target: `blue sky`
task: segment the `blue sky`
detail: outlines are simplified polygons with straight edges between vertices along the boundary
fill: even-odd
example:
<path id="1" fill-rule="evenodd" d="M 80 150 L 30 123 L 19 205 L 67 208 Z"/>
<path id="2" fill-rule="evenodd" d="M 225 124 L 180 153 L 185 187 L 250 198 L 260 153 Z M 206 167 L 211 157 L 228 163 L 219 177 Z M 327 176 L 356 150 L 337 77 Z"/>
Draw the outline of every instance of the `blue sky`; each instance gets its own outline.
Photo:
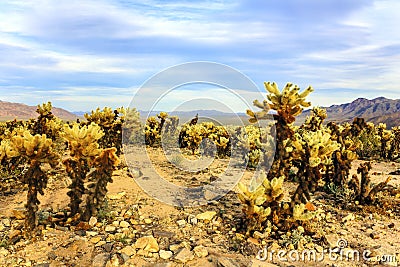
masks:
<path id="1" fill-rule="evenodd" d="M 0 1 L 0 100 L 24 103 L 34 105 L 50 100 L 55 105 L 72 111 L 87 110 L 105 106 L 127 106 L 140 86 L 153 75 L 171 66 L 192 61 L 209 61 L 224 64 L 241 72 L 252 80 L 263 91 L 263 81 L 276 81 L 281 88 L 288 82 L 292 82 L 304 88 L 311 84 L 315 89 L 310 98 L 314 105 L 327 106 L 351 101 L 358 97 L 374 98 L 380 96 L 399 99 L 400 65 L 400 15 L 400 0 L 248 0 L 216 1 L 94 0 L 62 0 L 58 1 L 32 0 Z M 213 94 L 214 98 L 230 100 L 223 92 L 205 87 L 183 88 L 175 101 Z M 248 98 L 259 98 L 259 93 L 252 88 L 234 88 Z M 231 104 L 234 111 L 243 111 L 243 106 Z M 141 107 L 141 98 L 133 104 Z M 161 93 L 154 90 L 155 95 Z"/>

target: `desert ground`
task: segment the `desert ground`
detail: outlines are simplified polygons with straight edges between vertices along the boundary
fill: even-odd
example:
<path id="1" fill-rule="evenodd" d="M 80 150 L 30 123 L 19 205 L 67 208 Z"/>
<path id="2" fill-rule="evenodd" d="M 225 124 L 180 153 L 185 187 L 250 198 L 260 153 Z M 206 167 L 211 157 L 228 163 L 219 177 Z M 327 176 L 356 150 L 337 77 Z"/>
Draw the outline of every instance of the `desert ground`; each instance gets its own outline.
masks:
<path id="1" fill-rule="evenodd" d="M 241 204 L 236 195 L 234 188 L 221 199 L 211 201 L 207 204 L 188 207 L 178 207 L 164 203 L 151 196 L 157 194 L 157 183 L 149 196 L 137 183 L 150 178 L 144 175 L 139 162 L 127 160 L 137 166 L 123 166 L 114 172 L 113 182 L 108 185 L 107 201 L 96 217 L 92 217 L 89 223 L 81 223 L 77 225 L 59 224 L 47 218 L 60 218 L 67 208 L 68 199 L 67 195 L 69 180 L 60 167 L 53 170 L 44 196 L 40 196 L 39 223 L 39 235 L 31 239 L 23 237 L 23 210 L 27 192 L 23 187 L 10 194 L 0 196 L 0 266 L 166 266 L 220 266 L 224 267 L 251 266 L 398 266 L 400 259 L 400 195 L 393 196 L 393 191 L 397 189 L 400 183 L 400 175 L 393 174 L 388 189 L 379 194 L 378 204 L 369 206 L 347 201 L 341 192 L 332 193 L 318 192 L 313 195 L 313 203 L 317 209 L 318 215 L 312 222 L 316 231 L 308 238 L 284 237 L 280 239 L 246 237 L 243 224 L 243 214 Z M 230 159 L 211 159 L 207 168 L 194 172 L 188 172 L 177 167 L 167 159 L 161 148 L 149 148 L 147 151 L 153 167 L 166 180 L 179 186 L 196 187 L 209 184 L 226 171 Z M 385 180 L 390 173 L 400 169 L 400 163 L 392 162 L 372 162 L 371 179 L 375 183 Z M 280 258 L 275 254 L 271 257 L 263 258 L 259 251 L 276 251 L 281 250 L 291 250 L 297 251 Z M 319 260 L 303 259 L 299 256 L 303 250 L 315 251 L 319 256 L 324 255 Z M 244 170 L 242 180 L 248 182 L 254 174 L 254 170 Z M 290 191 L 295 189 L 296 183 L 288 181 L 284 186 Z M 357 160 L 353 162 L 351 173 L 356 173 L 356 169 L 362 161 Z M 363 258 L 363 253 L 368 253 L 368 259 Z"/>

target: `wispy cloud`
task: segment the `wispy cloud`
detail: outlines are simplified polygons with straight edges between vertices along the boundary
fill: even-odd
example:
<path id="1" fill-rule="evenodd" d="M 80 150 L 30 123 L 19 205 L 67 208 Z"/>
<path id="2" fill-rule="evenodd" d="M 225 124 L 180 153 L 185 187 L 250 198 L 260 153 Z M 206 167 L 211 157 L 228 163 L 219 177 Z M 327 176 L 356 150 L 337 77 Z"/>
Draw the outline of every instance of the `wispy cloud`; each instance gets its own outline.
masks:
<path id="1" fill-rule="evenodd" d="M 136 89 L 155 73 L 173 65 L 196 60 L 217 62 L 229 65 L 244 73 L 261 87 L 263 81 L 277 81 L 281 87 L 289 81 L 299 84 L 302 88 L 312 84 L 317 90 L 311 97 L 315 104 L 326 105 L 348 101 L 362 95 L 396 97 L 400 76 L 400 18 L 397 14 L 400 4 L 397 0 L 329 0 L 323 1 L 277 0 L 193 1 L 185 0 L 171 1 L 151 0 L 141 1 L 107 0 L 60 1 L 40 0 L 27 1 L 17 0 L 7 0 L 0 3 L 0 87 L 1 99 L 37 104 L 38 100 L 52 100 L 62 107 L 79 110 L 104 105 L 117 106 L 125 104 L 132 95 L 131 90 Z M 197 95 L 189 90 L 182 90 L 176 99 L 191 99 Z M 248 91 L 258 94 L 254 88 L 240 88 L 242 94 Z M 207 88 L 199 90 L 204 94 L 212 94 Z M 339 90 L 346 93 L 335 94 Z M 242 107 L 234 106 L 241 111 Z"/>

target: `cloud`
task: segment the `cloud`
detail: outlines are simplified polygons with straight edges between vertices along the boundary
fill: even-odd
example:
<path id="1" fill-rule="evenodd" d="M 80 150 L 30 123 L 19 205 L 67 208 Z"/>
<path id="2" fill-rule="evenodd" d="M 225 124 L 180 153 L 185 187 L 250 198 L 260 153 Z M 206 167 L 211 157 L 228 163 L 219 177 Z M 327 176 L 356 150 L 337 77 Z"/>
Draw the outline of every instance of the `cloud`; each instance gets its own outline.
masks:
<path id="1" fill-rule="evenodd" d="M 190 61 L 211 61 L 226 64 L 241 71 L 262 88 L 262 81 L 275 81 L 282 87 L 288 80 L 304 88 L 310 84 L 316 88 L 315 101 L 326 103 L 330 101 L 347 101 L 351 97 L 361 94 L 370 95 L 365 89 L 375 89 L 378 94 L 395 95 L 400 79 L 400 33 L 397 29 L 400 24 L 400 18 L 396 12 L 400 7 L 400 3 L 395 0 L 338 0 L 280 1 L 276 0 L 196 1 L 183 0 L 173 1 L 149 0 L 142 1 L 106 0 L 61 1 L 39 0 L 30 1 L 12 0 L 0 3 L 0 21 L 0 92 L 8 99 L 36 101 L 34 94 L 40 98 L 56 99 L 60 105 L 76 108 L 94 104 L 93 99 L 107 105 L 107 95 L 111 105 L 125 103 L 129 88 L 137 88 L 153 75 L 170 66 Z M 231 80 L 230 87 L 243 91 L 256 92 Z M 192 98 L 194 90 L 183 90 L 178 98 Z M 221 77 L 225 74 L 216 70 L 208 73 L 210 79 Z M 330 95 L 339 89 L 348 95 Z M 196 92 L 211 93 L 207 87 Z M 183 71 L 176 75 L 189 75 Z"/>

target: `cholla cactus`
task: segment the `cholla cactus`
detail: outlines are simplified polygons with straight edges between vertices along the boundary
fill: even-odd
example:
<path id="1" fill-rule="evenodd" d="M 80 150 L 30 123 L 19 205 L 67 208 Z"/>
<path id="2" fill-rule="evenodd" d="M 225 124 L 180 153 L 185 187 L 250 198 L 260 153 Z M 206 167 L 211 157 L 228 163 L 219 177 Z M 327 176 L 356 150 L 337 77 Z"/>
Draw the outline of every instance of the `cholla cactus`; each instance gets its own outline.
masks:
<path id="1" fill-rule="evenodd" d="M 326 170 L 326 166 L 332 164 L 331 157 L 333 152 L 340 148 L 340 145 L 336 142 L 331 140 L 331 136 L 326 130 L 308 131 L 303 130 L 295 134 L 295 138 L 287 142 L 286 147 L 287 151 L 291 154 L 294 161 L 293 163 L 298 169 L 296 176 L 299 178 L 299 185 L 295 193 L 292 198 L 295 203 L 310 201 L 310 193 L 315 191 L 322 177 L 322 172 Z"/>
<path id="2" fill-rule="evenodd" d="M 101 148 L 108 148 L 115 147 L 117 150 L 117 155 L 120 155 L 122 148 L 122 126 L 126 117 L 126 112 L 124 108 L 119 108 L 114 110 L 108 107 L 106 107 L 101 110 L 98 108 L 90 114 L 84 114 L 84 116 L 87 120 L 88 124 L 94 123 L 100 126 L 103 132 L 104 132 L 104 136 L 98 141 Z"/>
<path id="3" fill-rule="evenodd" d="M 396 127 L 393 127 L 391 131 L 392 135 L 392 138 L 390 142 L 390 147 L 388 155 L 389 159 L 393 161 L 399 158 L 400 158 L 400 126 Z"/>
<path id="4" fill-rule="evenodd" d="M 273 115 L 276 122 L 276 147 L 273 164 L 267 176 L 271 178 L 284 175 L 290 167 L 288 156 L 285 147 L 284 143 L 287 139 L 291 139 L 294 135 L 294 131 L 291 124 L 295 121 L 295 117 L 299 115 L 305 107 L 309 107 L 311 104 L 304 99 L 313 91 L 312 87 L 309 87 L 299 94 L 300 89 L 298 86 L 288 82 L 282 91 L 280 91 L 275 83 L 264 83 L 266 90 L 270 93 L 266 96 L 269 101 L 265 100 L 262 103 L 257 100 L 253 102 L 254 105 L 262 110 L 259 112 L 254 112 L 247 109 L 247 114 L 251 117 L 249 120 L 252 124 L 258 120 L 267 119 L 268 117 L 268 113 L 271 109 L 276 111 L 278 113 Z"/>
<path id="5" fill-rule="evenodd" d="M 373 202 L 377 193 L 383 189 L 388 183 L 392 179 L 389 177 L 384 181 L 374 186 L 372 186 L 370 181 L 369 172 L 371 168 L 371 162 L 361 163 L 357 171 L 358 174 L 362 174 L 360 179 L 354 174 L 349 182 L 350 189 L 354 190 L 355 198 L 357 200 L 361 203 L 367 203 L 369 204 Z"/>
<path id="6" fill-rule="evenodd" d="M 161 137 L 160 130 L 161 132 L 160 124 L 154 116 L 152 116 L 148 118 L 146 122 L 144 131 L 145 137 L 145 141 L 146 145 L 152 146 L 157 143 L 158 143 Z"/>
<path id="7" fill-rule="evenodd" d="M 304 221 L 306 221 L 314 217 L 314 213 L 306 211 L 304 204 L 294 205 L 292 209 L 290 209 L 290 204 L 282 201 L 284 196 L 283 185 L 285 177 L 283 176 L 269 180 L 263 171 L 257 178 L 253 178 L 248 188 L 242 183 L 238 183 L 238 195 L 239 199 L 244 206 L 243 211 L 245 214 L 248 221 L 247 226 L 247 234 L 250 235 L 253 230 L 262 231 L 266 234 L 270 234 L 273 228 L 272 226 L 279 230 L 286 230 L 297 227 L 299 225 Z"/>
<path id="8" fill-rule="evenodd" d="M 307 118 L 302 127 L 303 128 L 310 131 L 314 131 L 321 130 L 322 124 L 327 117 L 327 113 L 325 109 L 318 107 L 314 107 L 312 110 L 312 115 L 307 117 Z"/>
<path id="9" fill-rule="evenodd" d="M 89 220 L 91 216 L 95 216 L 103 204 L 105 196 L 107 192 L 107 185 L 109 182 L 113 182 L 112 177 L 113 171 L 120 161 L 116 153 L 116 148 L 109 148 L 103 150 L 98 157 L 96 157 L 92 165 L 95 169 L 89 173 L 87 178 L 89 182 L 87 187 L 88 191 L 88 196 L 86 202 L 86 207 L 81 219 L 85 221 Z"/>
<path id="10" fill-rule="evenodd" d="M 60 133 L 62 129 L 62 124 L 61 120 L 55 117 L 52 113 L 52 102 L 48 102 L 41 105 L 38 105 L 36 111 L 39 115 L 37 119 L 32 121 L 31 129 L 33 134 L 45 134 L 49 138 L 51 138 L 54 142 L 58 138 Z"/>
<path id="11" fill-rule="evenodd" d="M 63 137 L 69 143 L 70 156 L 77 159 L 82 159 L 89 162 L 99 155 L 101 151 L 98 142 L 104 135 L 104 133 L 99 125 L 92 123 L 87 126 L 81 126 L 75 123 L 72 126 L 68 125 L 64 125 L 64 133 Z"/>
<path id="12" fill-rule="evenodd" d="M 382 159 L 386 159 L 388 158 L 388 154 L 387 152 L 389 143 L 392 137 L 392 135 L 390 131 L 388 130 L 386 130 L 386 124 L 383 123 L 379 123 L 377 127 L 377 131 L 380 138 L 381 146 L 380 155 Z"/>
<path id="13" fill-rule="evenodd" d="M 86 176 L 96 159 L 100 154 L 102 150 L 99 147 L 98 140 L 103 137 L 104 134 L 100 127 L 94 123 L 87 126 L 82 126 L 75 124 L 71 126 L 67 125 L 64 126 L 64 137 L 68 144 L 70 153 L 70 157 L 63 161 L 67 172 L 73 183 L 69 187 L 70 191 L 67 193 L 70 198 L 70 202 L 69 207 L 70 207 L 72 216 L 81 212 L 80 207 L 80 203 L 82 202 L 82 198 L 85 191 L 84 184 Z"/>
<path id="14" fill-rule="evenodd" d="M 18 155 L 25 158 L 29 164 L 29 168 L 23 177 L 23 182 L 28 185 L 28 189 L 26 209 L 26 226 L 28 230 L 33 230 L 36 226 L 37 220 L 36 213 L 38 209 L 39 199 L 38 201 L 37 194 L 39 193 L 43 195 L 47 182 L 48 177 L 46 173 L 42 168 L 43 164 L 47 163 L 54 167 L 58 165 L 59 155 L 53 151 L 53 143 L 51 139 L 47 138 L 45 134 L 41 135 L 31 135 L 29 131 L 25 130 L 22 135 L 14 136 L 11 140 L 11 148 L 7 148 L 7 153 L 11 153 L 11 156 L 16 156 Z"/>
<path id="15" fill-rule="evenodd" d="M 10 141 L 7 139 L 3 140 L 2 140 L 0 144 L 0 162 L 2 162 L 6 159 L 8 158 L 8 159 L 19 156 L 19 154 L 16 150 L 15 151 L 13 146 L 11 146 Z"/>

